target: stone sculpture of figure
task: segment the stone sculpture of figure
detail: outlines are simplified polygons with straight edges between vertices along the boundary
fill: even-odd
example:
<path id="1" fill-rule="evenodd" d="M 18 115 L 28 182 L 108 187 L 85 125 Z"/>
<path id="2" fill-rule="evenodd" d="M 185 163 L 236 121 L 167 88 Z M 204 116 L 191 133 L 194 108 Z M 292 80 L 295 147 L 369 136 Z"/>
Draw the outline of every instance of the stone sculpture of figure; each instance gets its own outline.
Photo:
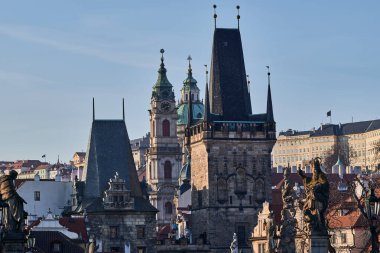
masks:
<path id="1" fill-rule="evenodd" d="M 307 177 L 299 168 L 298 172 L 301 177 L 305 188 L 306 198 L 303 208 L 304 212 L 305 222 L 309 224 L 309 230 L 320 233 L 326 234 L 327 230 L 325 222 L 325 212 L 328 206 L 329 196 L 329 184 L 326 176 L 321 169 L 320 158 L 316 158 L 312 160 L 312 177 Z"/>
<path id="2" fill-rule="evenodd" d="M 234 233 L 233 236 L 233 241 L 231 242 L 230 249 L 231 253 L 238 253 L 238 242 L 236 233 Z"/>
<path id="3" fill-rule="evenodd" d="M 294 206 L 294 201 L 295 193 L 293 189 L 292 183 L 289 178 L 290 174 L 290 170 L 289 168 L 285 168 L 284 173 L 284 183 L 281 190 L 282 194 L 282 198 L 284 206 L 283 208 L 293 208 Z"/>
<path id="4" fill-rule="evenodd" d="M 282 224 L 280 228 L 280 242 L 278 248 L 278 252 L 285 253 L 295 253 L 295 247 L 296 225 L 296 220 L 293 216 L 288 209 L 283 209 L 281 213 L 282 217 L 281 220 Z"/>
<path id="5" fill-rule="evenodd" d="M 286 168 L 284 172 L 284 182 L 281 190 L 282 194 L 283 205 L 283 209 L 281 213 L 281 219 L 280 236 L 279 234 L 280 240 L 278 250 L 278 252 L 285 253 L 294 253 L 295 251 L 296 222 L 296 220 L 294 217 L 296 212 L 294 207 L 295 197 L 295 193 L 293 188 L 293 184 L 289 178 L 290 170 L 289 168 Z"/>
<path id="6" fill-rule="evenodd" d="M 17 193 L 15 188 L 14 181 L 17 177 L 18 173 L 13 170 L 7 175 L 2 175 L 0 178 L 0 190 L 1 198 L 9 207 L 5 209 L 4 216 L 4 224 L 6 232 L 23 232 L 24 219 L 28 215 L 24 210 L 23 204 L 27 202 Z"/>
<path id="7" fill-rule="evenodd" d="M 267 230 L 267 235 L 268 249 L 268 253 L 274 253 L 276 249 L 276 244 L 275 240 L 277 236 L 276 233 L 276 226 L 274 225 L 273 218 L 273 212 L 270 212 L 269 217 L 268 215 Z"/>

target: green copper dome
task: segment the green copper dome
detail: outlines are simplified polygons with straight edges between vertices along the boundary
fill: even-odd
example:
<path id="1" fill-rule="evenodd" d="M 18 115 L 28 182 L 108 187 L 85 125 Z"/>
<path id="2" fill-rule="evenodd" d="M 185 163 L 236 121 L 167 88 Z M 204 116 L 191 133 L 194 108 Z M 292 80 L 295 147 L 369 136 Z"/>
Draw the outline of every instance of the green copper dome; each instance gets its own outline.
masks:
<path id="1" fill-rule="evenodd" d="M 169 81 L 166 75 L 167 70 L 165 68 L 163 55 L 162 54 L 160 67 L 158 71 L 158 77 L 156 82 L 154 86 L 153 85 L 152 98 L 158 99 L 174 99 L 174 95 L 173 88 L 172 84 Z M 161 53 L 163 54 L 165 50 L 161 49 Z"/>
<path id="2" fill-rule="evenodd" d="M 178 117 L 177 121 L 177 125 L 187 124 L 188 118 L 188 105 L 189 104 L 185 103 L 179 106 L 177 110 Z M 204 107 L 205 106 L 201 103 L 194 103 L 192 104 L 193 118 L 194 120 L 201 119 L 203 119 Z"/>

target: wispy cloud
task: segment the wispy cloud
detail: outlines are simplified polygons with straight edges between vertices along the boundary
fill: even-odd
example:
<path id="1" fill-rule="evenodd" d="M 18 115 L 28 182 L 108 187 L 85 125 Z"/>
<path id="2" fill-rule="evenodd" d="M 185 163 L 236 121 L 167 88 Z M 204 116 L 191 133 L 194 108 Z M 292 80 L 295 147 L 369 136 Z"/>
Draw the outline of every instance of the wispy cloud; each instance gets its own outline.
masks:
<path id="1" fill-rule="evenodd" d="M 26 88 L 30 86 L 36 87 L 34 86 L 37 84 L 40 86 L 45 86 L 53 84 L 56 84 L 56 82 L 45 78 L 32 75 L 24 73 L 13 72 L 0 69 L 0 83 L 4 86 L 8 85 L 13 87 Z"/>
<path id="2" fill-rule="evenodd" d="M 115 50 L 111 50 L 109 45 L 102 45 L 91 43 L 91 39 L 80 35 L 81 34 L 69 34 L 55 30 L 42 30 L 35 27 L 14 25 L 10 24 L 0 24 L 0 35 L 11 37 L 24 41 L 45 46 L 52 48 L 69 52 L 97 58 L 108 62 L 132 66 L 135 67 L 151 68 L 153 66 L 136 60 L 136 52 L 126 52 L 126 48 L 122 52 L 120 47 L 116 45 Z"/>

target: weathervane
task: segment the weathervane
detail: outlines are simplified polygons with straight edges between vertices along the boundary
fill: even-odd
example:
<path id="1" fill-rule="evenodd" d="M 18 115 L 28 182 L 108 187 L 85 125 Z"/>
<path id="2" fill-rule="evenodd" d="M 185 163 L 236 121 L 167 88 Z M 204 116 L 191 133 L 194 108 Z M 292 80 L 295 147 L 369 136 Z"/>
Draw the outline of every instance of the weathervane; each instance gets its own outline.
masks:
<path id="1" fill-rule="evenodd" d="M 216 30 L 216 22 L 217 16 L 216 11 L 217 5 L 214 4 L 213 6 L 214 10 L 214 26 Z"/>
<path id="2" fill-rule="evenodd" d="M 249 75 L 246 75 L 247 79 L 247 84 L 249 94 L 250 92 L 250 82 Z"/>
<path id="3" fill-rule="evenodd" d="M 206 79 L 206 85 L 208 82 L 208 69 L 207 64 L 204 65 L 205 69 Z"/>
<path id="4" fill-rule="evenodd" d="M 238 4 L 236 7 L 238 13 L 237 17 L 238 23 L 238 30 L 240 30 L 240 21 L 239 23 L 240 19 L 240 16 L 239 11 L 240 7 Z"/>
<path id="5" fill-rule="evenodd" d="M 163 63 L 164 61 L 164 55 L 163 57 L 165 50 L 163 49 L 161 49 L 160 52 L 162 56 L 161 57 L 161 64 L 165 64 Z"/>
<path id="6" fill-rule="evenodd" d="M 268 66 L 266 66 L 268 73 L 267 72 L 268 78 L 268 85 L 270 85 L 270 67 Z"/>
<path id="7" fill-rule="evenodd" d="M 192 59 L 190 54 L 187 58 L 187 59 L 189 62 L 189 70 L 191 70 L 191 61 Z"/>

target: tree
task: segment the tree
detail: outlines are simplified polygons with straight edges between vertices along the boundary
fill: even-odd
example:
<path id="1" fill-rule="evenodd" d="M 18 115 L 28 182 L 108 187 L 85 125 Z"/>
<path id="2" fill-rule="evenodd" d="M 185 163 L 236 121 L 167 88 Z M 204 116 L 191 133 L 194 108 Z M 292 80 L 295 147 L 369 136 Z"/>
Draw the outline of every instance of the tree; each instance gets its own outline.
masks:
<path id="1" fill-rule="evenodd" d="M 359 178 L 350 184 L 350 190 L 353 197 L 354 198 L 361 213 L 366 219 L 368 223 L 370 229 L 371 235 L 371 241 L 372 253 L 378 253 L 379 246 L 378 243 L 378 236 L 380 228 L 375 222 L 372 217 L 369 216 L 368 211 L 365 206 L 365 201 L 372 195 L 373 195 L 378 198 L 380 198 L 379 194 L 376 195 L 376 191 L 380 193 L 380 174 L 372 174 L 368 175 L 363 175 Z M 380 217 L 377 217 L 377 221 L 380 218 Z"/>
<path id="2" fill-rule="evenodd" d="M 339 143 L 335 143 L 330 150 L 324 151 L 326 152 L 322 155 L 323 157 L 323 164 L 326 169 L 331 173 L 331 169 L 333 165 L 335 165 L 338 160 L 339 159 L 345 166 L 349 165 L 354 155 L 351 151 L 350 153 L 351 148 L 348 147 L 348 145 L 343 145 Z"/>

